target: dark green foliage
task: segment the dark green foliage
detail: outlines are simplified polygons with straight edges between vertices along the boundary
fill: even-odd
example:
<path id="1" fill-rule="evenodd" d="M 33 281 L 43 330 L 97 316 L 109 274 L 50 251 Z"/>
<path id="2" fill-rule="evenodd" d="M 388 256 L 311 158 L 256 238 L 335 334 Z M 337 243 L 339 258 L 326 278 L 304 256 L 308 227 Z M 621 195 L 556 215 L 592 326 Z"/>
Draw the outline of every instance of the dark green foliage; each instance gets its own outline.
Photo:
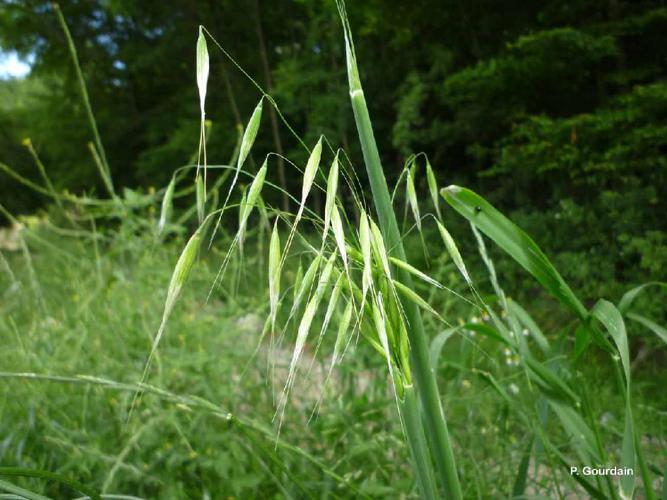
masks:
<path id="1" fill-rule="evenodd" d="M 15 373 L 92 374 L 130 383 L 140 378 L 180 240 L 171 245 L 178 231 L 187 234 L 184 196 L 176 197 L 173 216 L 159 245 L 154 235 L 157 201 L 176 168 L 196 158 L 199 113 L 194 73 L 196 29 L 203 23 L 257 83 L 272 93 L 294 130 L 310 146 L 323 133 L 334 148 L 342 145 L 356 164 L 362 187 L 366 186 L 345 84 L 344 50 L 333 0 L 152 2 L 63 0 L 61 5 L 75 42 L 116 186 L 125 203 L 72 211 L 79 229 L 96 215 L 101 231 L 78 237 L 50 223 L 71 227 L 52 206 L 50 220 L 23 219 L 45 238 L 27 242 L 32 257 L 8 250 L 8 271 L 0 267 L 0 336 L 8 348 L 0 351 L 4 392 L 0 412 L 0 462 L 73 475 L 100 490 L 116 460 L 119 468 L 107 486 L 112 490 L 165 498 L 225 495 L 264 498 L 318 494 L 343 497 L 411 495 L 416 491 L 385 379 L 368 375 L 377 368 L 362 349 L 335 377 L 337 393 L 326 401 L 321 417 L 306 425 L 312 401 L 297 401 L 282 431 L 287 448 L 277 448 L 269 422 L 275 408 L 262 357 L 252 358 L 262 324 L 245 331 L 242 320 L 268 308 L 261 273 L 266 243 L 248 235 L 246 272 L 234 266 L 234 279 L 203 301 L 222 257 L 217 249 L 203 257 L 175 313 L 149 381 L 193 400 L 181 405 L 149 392 L 128 424 L 126 411 L 135 390 L 23 379 Z M 452 183 L 475 187 L 533 237 L 589 311 L 599 296 L 617 301 L 633 285 L 661 279 L 667 260 L 667 202 L 667 9 L 658 1 L 598 0 L 488 2 L 369 0 L 349 3 L 364 85 L 385 173 L 391 186 L 411 152 L 426 151 L 442 187 Z M 590 347 L 577 361 L 568 358 L 577 348 L 571 315 L 496 247 L 489 247 L 503 285 L 526 309 L 509 300 L 508 327 L 500 327 L 485 314 L 417 283 L 417 291 L 455 327 L 444 349 L 441 323 L 426 319 L 427 336 L 441 341 L 430 349 L 452 430 L 465 497 L 507 497 L 512 490 L 552 492 L 551 483 L 530 466 L 536 460 L 560 466 L 530 431 L 542 429 L 565 454 L 572 443 L 555 418 L 536 426 L 534 385 L 584 414 L 607 450 L 621 450 L 624 402 L 606 353 Z M 30 137 L 56 189 L 107 196 L 87 146 L 92 139 L 72 62 L 49 0 L 7 1 L 0 12 L 0 45 L 36 59 L 31 75 L 23 80 L 0 81 L 0 159 L 37 184 L 43 182 L 23 139 Z M 665 432 L 659 379 L 664 361 L 665 289 L 653 286 L 629 309 L 624 364 L 632 364 L 634 418 L 652 473 L 660 469 Z M 237 140 L 237 125 L 247 122 L 261 92 L 210 42 L 211 74 L 207 103 L 209 164 L 228 162 Z M 308 153 L 285 126 L 271 131 L 267 110 L 248 169 L 267 151 L 281 150 L 301 167 Z M 404 241 L 409 260 L 464 295 L 468 290 L 446 255 L 429 248 L 430 268 L 414 233 Z M 14 212 L 33 212 L 49 202 L 0 174 L 0 203 Z M 539 357 L 529 356 L 524 380 L 517 354 L 507 348 L 512 322 L 526 327 L 522 344 L 541 339 Z M 422 159 L 418 158 L 417 188 L 422 214 L 431 212 Z M 459 245 L 475 278 L 486 273 L 472 255 L 476 247 L 463 239 Z M 21 479 L 20 484 L 60 497 L 66 493 L 59 485 Z M 288 165 L 287 188 L 297 194 L 302 178 Z M 425 220 L 424 240 L 442 248 L 429 219 Z M 546 273 L 547 288 L 558 298 L 562 278 Z M 240 417 L 232 421 L 211 414 L 209 402 Z M 456 235 L 461 224 L 450 210 L 443 215 Z M 321 193 L 313 190 L 313 210 L 322 212 Z M 480 280 L 476 283 L 486 300 L 490 287 Z M 333 469 L 361 491 L 349 489 Z M 276 169 L 269 169 L 270 182 L 278 182 Z"/>
<path id="2" fill-rule="evenodd" d="M 542 116 L 531 117 L 517 125 L 499 147 L 500 155 L 497 164 L 484 174 L 506 186 L 495 196 L 513 199 L 516 215 L 536 238 L 558 254 L 559 268 L 589 296 L 598 295 L 617 296 L 619 283 L 634 283 L 656 278 L 667 259 L 667 245 L 663 213 L 667 212 L 667 205 L 659 190 L 667 183 L 667 128 L 664 124 L 667 119 L 667 84 L 659 82 L 655 84 L 635 87 L 631 92 L 616 99 L 608 106 L 595 112 L 559 119 Z M 503 179 L 510 179 L 512 183 L 503 183 Z"/>
<path id="3" fill-rule="evenodd" d="M 613 38 L 608 36 L 596 37 L 572 28 L 559 28 L 521 37 L 499 56 L 464 69 L 445 80 L 443 100 L 452 109 L 454 118 L 448 128 L 450 140 L 462 140 L 466 142 L 483 144 L 487 141 L 502 136 L 512 123 L 521 115 L 544 112 L 557 115 L 595 106 L 597 99 L 596 77 L 605 64 L 609 63 L 616 51 Z"/>
<path id="4" fill-rule="evenodd" d="M 666 146 L 667 8 L 655 0 L 504 1 L 502 9 L 493 2 L 371 0 L 347 5 L 357 25 L 356 43 L 376 137 L 388 183 L 397 179 L 408 153 L 426 151 L 440 183 L 467 185 L 483 193 L 532 235 L 585 300 L 599 295 L 617 299 L 628 286 L 658 278 L 667 257 L 664 195 Z M 205 25 L 258 83 L 267 88 L 267 75 L 277 101 L 296 132 L 310 145 L 321 135 L 360 159 L 344 86 L 345 62 L 336 10 L 332 0 L 248 1 L 241 8 L 233 1 L 161 2 L 62 0 L 61 7 L 73 35 L 117 189 L 167 185 L 174 169 L 192 159 L 197 147 L 198 116 L 194 48 L 199 23 Z M 0 81 L 0 160 L 36 182 L 42 182 L 22 139 L 29 136 L 57 190 L 103 194 L 105 190 L 86 144 L 92 139 L 66 43 L 49 0 L 6 2 L 0 16 L 1 47 L 36 57 L 32 72 L 24 81 Z M 258 99 L 258 90 L 213 46 L 207 118 L 213 122 L 208 143 L 209 162 L 227 163 L 235 147 L 237 123 L 245 123 Z M 4 176 L 0 182 L 0 200 L 13 212 L 29 212 L 46 203 L 45 197 L 29 193 Z M 298 164 L 304 164 L 308 153 L 284 126 L 277 128 L 283 151 Z M 499 271 L 529 298 L 535 292 L 519 273 L 502 264 Z M 267 121 L 257 140 L 257 151 L 278 150 Z M 264 42 L 270 75 L 264 73 L 259 35 Z M 287 175 L 287 187 L 297 193 L 299 176 Z M 426 192 L 425 178 L 417 176 L 418 189 Z M 317 191 L 312 195 L 316 209 L 323 207 Z M 278 182 L 276 170 L 270 170 L 268 180 Z M 651 306 L 660 317 L 659 298 Z"/>

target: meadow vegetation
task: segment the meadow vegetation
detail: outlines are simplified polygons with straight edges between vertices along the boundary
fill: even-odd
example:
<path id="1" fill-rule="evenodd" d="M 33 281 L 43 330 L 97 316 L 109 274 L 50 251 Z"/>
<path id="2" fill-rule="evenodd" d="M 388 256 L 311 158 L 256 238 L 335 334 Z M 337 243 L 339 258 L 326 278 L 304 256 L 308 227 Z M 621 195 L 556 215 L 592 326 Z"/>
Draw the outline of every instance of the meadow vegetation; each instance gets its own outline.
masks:
<path id="1" fill-rule="evenodd" d="M 203 25 L 192 48 L 198 94 L 198 138 L 184 167 L 170 163 L 163 187 L 130 187 L 116 180 L 100 134 L 74 39 L 56 6 L 92 139 L 87 148 L 103 194 L 64 191 L 29 140 L 24 142 L 38 173 L 35 177 L 0 162 L 4 182 L 49 200 L 33 214 L 20 216 L 2 202 L 0 210 L 8 224 L 0 236 L 0 380 L 0 489 L 9 498 L 252 498 L 658 498 L 665 495 L 665 296 L 667 285 L 661 281 L 662 232 L 650 208 L 664 205 L 658 186 L 665 173 L 658 132 L 633 114 L 649 100 L 662 103 L 664 84 L 641 86 L 592 115 L 527 118 L 499 143 L 499 161 L 480 178 L 516 177 L 513 188 L 528 197 L 555 173 L 580 164 L 566 185 L 586 200 L 586 210 L 555 188 L 548 195 L 561 200 L 559 208 L 532 213 L 519 193 L 510 219 L 483 194 L 454 184 L 432 155 L 413 151 L 409 96 L 418 100 L 419 76 L 399 100 L 395 137 L 404 158 L 396 177 L 383 167 L 372 118 L 373 92 L 364 93 L 364 62 L 352 40 L 354 21 L 337 1 L 354 132 L 339 146 L 316 126 L 301 134 L 268 89 L 244 73 L 258 94 L 243 123 L 229 129 L 234 140 L 220 157 L 206 99 L 218 83 L 214 57 L 238 64 Z M 592 65 L 615 55 L 610 39 L 560 30 L 522 38 L 491 64 L 480 63 L 447 80 L 443 91 L 469 132 L 481 118 L 502 122 L 518 110 L 508 101 L 483 117 L 463 116 L 471 85 L 504 84 L 520 76 L 526 55 L 540 60 L 545 41 L 588 52 Z M 611 219 L 618 224 L 613 241 L 643 257 L 626 268 L 628 255 L 599 257 L 605 266 L 622 268 L 620 274 L 599 276 L 596 264 Z M 298 144 L 299 153 L 287 156 L 277 147 L 262 155 L 255 146 L 274 121 Z M 629 467 L 635 474 L 622 477 L 571 475 L 571 467 Z M 629 197 L 607 191 L 614 174 L 634 187 Z M 609 141 L 609 129 L 622 140 L 596 149 L 576 146 L 582 141 Z M 568 241 L 574 223 L 590 227 L 585 240 Z M 659 165 L 630 163 L 639 150 L 650 153 Z M 649 108 L 655 121 L 660 119 L 660 104 Z M 598 224 L 606 207 L 617 210 Z M 538 228 L 533 239 L 522 227 Z M 476 143 L 478 158 L 489 155 Z M 546 248 L 558 250 L 553 261 Z M 527 171 L 536 162 L 544 169 Z M 285 168 L 290 182 L 278 175 Z"/>

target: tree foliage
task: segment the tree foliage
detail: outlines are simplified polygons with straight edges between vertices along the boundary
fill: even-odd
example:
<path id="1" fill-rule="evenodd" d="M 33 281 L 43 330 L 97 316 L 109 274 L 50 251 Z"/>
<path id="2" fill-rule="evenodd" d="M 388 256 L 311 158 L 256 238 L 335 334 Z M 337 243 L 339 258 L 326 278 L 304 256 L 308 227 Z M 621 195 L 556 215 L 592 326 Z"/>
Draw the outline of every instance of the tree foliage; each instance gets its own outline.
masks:
<path id="1" fill-rule="evenodd" d="M 575 284 L 600 288 L 613 281 L 640 281 L 658 271 L 666 253 L 665 203 L 659 186 L 665 186 L 667 42 L 667 9 L 657 0 L 586 0 L 519 2 L 494 2 L 369 0 L 349 3 L 365 87 L 379 145 L 389 181 L 397 179 L 410 152 L 426 151 L 441 183 L 464 183 L 491 193 L 493 201 L 516 217 L 559 259 Z M 343 46 L 333 0 L 156 2 L 123 0 L 62 1 L 61 6 L 73 35 L 116 183 L 122 186 L 165 186 L 175 168 L 188 162 L 197 147 L 198 121 L 194 49 L 199 24 L 205 25 L 254 80 L 271 92 L 297 133 L 310 144 L 321 134 L 359 157 L 345 87 Z M 29 136 L 58 189 L 103 191 L 86 144 L 91 140 L 66 44 L 48 0 L 6 1 L 0 14 L 0 43 L 4 49 L 36 57 L 31 74 L 23 81 L 0 81 L 0 159 L 29 178 L 40 179 L 22 140 Z M 208 157 L 221 164 L 229 160 L 237 140 L 236 125 L 247 120 L 260 95 L 256 87 L 213 46 L 207 116 L 212 122 Z M 274 138 L 267 127 L 258 137 L 258 151 L 282 149 L 291 159 L 304 164 L 308 154 L 284 126 Z M 18 192 L 6 178 L 0 185 L 2 202 L 15 211 L 32 210 L 45 200 Z"/>

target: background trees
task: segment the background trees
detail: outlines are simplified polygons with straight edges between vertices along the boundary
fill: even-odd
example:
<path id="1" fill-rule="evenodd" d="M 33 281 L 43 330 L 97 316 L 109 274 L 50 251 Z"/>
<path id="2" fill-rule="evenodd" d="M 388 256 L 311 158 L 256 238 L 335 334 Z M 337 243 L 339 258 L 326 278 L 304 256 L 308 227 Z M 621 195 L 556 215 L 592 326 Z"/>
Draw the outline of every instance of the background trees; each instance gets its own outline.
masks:
<path id="1" fill-rule="evenodd" d="M 614 293 L 614 283 L 650 279 L 667 254 L 664 214 L 667 207 L 660 191 L 665 184 L 667 140 L 667 7 L 660 1 L 589 0 L 518 2 L 448 0 L 411 2 L 371 0 L 349 4 L 377 138 L 390 181 L 397 178 L 408 153 L 426 151 L 441 181 L 472 185 L 508 211 L 553 254 L 566 277 L 594 295 Z M 271 91 L 297 132 L 312 142 L 320 133 L 357 155 L 358 151 L 347 100 L 340 26 L 332 0 L 196 1 L 65 0 L 60 3 L 77 45 L 116 184 L 134 187 L 166 184 L 174 168 L 187 162 L 197 147 L 198 110 L 194 70 L 194 48 L 198 25 L 203 23 L 254 79 Z M 1 48 L 36 57 L 32 72 L 25 80 L 0 82 L 0 158 L 30 178 L 38 175 L 22 139 L 29 136 L 59 189 L 102 191 L 86 143 L 90 140 L 71 62 L 49 1 L 5 1 L 0 14 Z M 258 97 L 257 89 L 216 49 L 213 53 L 207 115 L 213 122 L 208 156 L 220 164 L 228 160 L 236 140 L 236 123 L 246 121 Z M 303 151 L 284 127 L 274 128 L 268 113 L 259 138 L 261 149 L 283 151 L 296 162 L 305 160 Z M 0 185 L 2 203 L 14 211 L 33 211 L 43 200 L 17 190 L 6 178 Z"/>

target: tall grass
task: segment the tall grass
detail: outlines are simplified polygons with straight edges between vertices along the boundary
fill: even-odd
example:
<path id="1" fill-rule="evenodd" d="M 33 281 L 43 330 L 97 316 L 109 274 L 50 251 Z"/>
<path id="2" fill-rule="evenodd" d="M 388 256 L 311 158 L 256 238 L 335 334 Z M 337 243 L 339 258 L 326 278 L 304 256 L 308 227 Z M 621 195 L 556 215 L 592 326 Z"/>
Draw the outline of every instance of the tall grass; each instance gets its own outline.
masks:
<path id="1" fill-rule="evenodd" d="M 346 53 L 350 99 L 372 196 L 365 201 L 356 168 L 345 153 L 321 137 L 308 150 L 308 160 L 303 169 L 282 157 L 303 175 L 298 199 L 269 181 L 276 154 L 268 154 L 255 174 L 245 167 L 261 128 L 263 105 L 271 105 L 282 119 L 277 103 L 257 85 L 261 94 L 228 165 L 208 164 L 205 101 L 209 70 L 208 40 L 219 47 L 208 31 L 200 27 L 196 51 L 201 120 L 199 149 L 189 164 L 177 169 L 166 187 L 148 195 L 127 190 L 123 198 L 116 195 L 72 40 L 61 12 L 57 10 L 77 71 L 94 138 L 93 157 L 111 200 L 57 193 L 38 160 L 44 187 L 20 176 L 3 163 L 0 168 L 16 180 L 54 200 L 69 226 L 55 229 L 85 247 L 93 238 L 95 252 L 90 264 L 95 293 L 71 314 L 91 315 L 122 331 L 123 317 L 105 308 L 107 297 L 123 302 L 127 315 L 154 315 L 158 299 L 152 292 L 157 278 L 146 270 L 157 252 L 171 251 L 169 238 L 194 225 L 170 275 L 158 274 L 167 286 L 156 334 L 149 339 L 121 336 L 122 341 L 104 346 L 98 336 L 93 346 L 137 365 L 128 353 L 128 341 L 141 351 L 149 340 L 149 350 L 132 382 L 77 374 L 83 355 L 87 339 L 79 340 L 74 358 L 58 350 L 52 359 L 69 374 L 55 374 L 34 362 L 26 343 L 39 349 L 41 339 L 17 337 L 22 369 L 0 372 L 2 379 L 92 387 L 124 394 L 121 405 L 109 403 L 120 416 L 129 437 L 100 484 L 105 493 L 116 483 L 126 455 L 163 418 L 191 446 L 173 414 L 151 417 L 155 404 L 173 404 L 173 413 L 193 415 L 192 434 L 204 428 L 198 415 L 212 416 L 252 458 L 252 463 L 265 472 L 274 490 L 286 497 L 309 496 L 328 480 L 336 485 L 335 496 L 370 497 L 361 478 L 339 473 L 304 448 L 285 441 L 285 426 L 290 427 L 288 408 L 300 375 L 309 375 L 320 349 L 333 348 L 311 417 L 320 411 L 335 370 L 351 360 L 374 369 L 380 393 L 386 394 L 386 380 L 396 404 L 398 423 L 407 444 L 418 494 L 424 498 L 485 497 L 500 491 L 517 499 L 530 497 L 529 485 L 561 498 L 572 492 L 596 498 L 656 498 L 653 483 L 658 466 L 643 448 L 626 320 L 633 320 L 667 342 L 666 329 L 631 309 L 637 295 L 666 284 L 646 284 L 629 291 L 616 305 L 605 298 L 587 308 L 534 240 L 478 194 L 456 185 L 440 190 L 434 169 L 425 155 L 411 156 L 393 192 L 405 181 L 406 202 L 423 246 L 429 230 L 442 241 L 423 252 L 435 261 L 428 274 L 409 261 L 397 217 L 397 199 L 388 191 L 359 74 L 350 25 L 343 3 L 338 2 Z M 240 289 L 263 295 L 251 305 L 266 317 L 253 347 L 243 354 L 247 365 L 240 373 L 236 368 L 241 344 L 238 334 L 226 339 L 212 327 L 216 316 L 207 316 L 206 331 L 197 333 L 200 356 L 213 367 L 201 369 L 219 379 L 232 370 L 237 378 L 227 386 L 236 398 L 240 387 L 275 412 L 273 429 L 256 418 L 228 411 L 216 399 L 233 405 L 233 400 L 208 386 L 206 396 L 181 394 L 148 381 L 178 380 L 182 360 L 173 359 L 179 348 L 164 348 L 165 338 L 178 333 L 173 324 L 177 303 L 186 300 L 187 289 L 208 288 L 208 300 L 222 299 L 240 309 Z M 457 393 L 478 383 L 524 436 L 515 446 L 519 453 L 504 470 L 506 487 L 494 490 L 476 467 L 483 458 L 472 443 L 484 448 L 486 427 L 468 423 L 482 417 L 497 423 L 501 417 L 477 404 L 457 403 Z M 485 239 L 490 239 L 530 274 L 573 317 L 548 336 L 529 312 L 505 294 Z M 53 243 L 25 223 L 21 235 L 22 262 L 32 290 L 20 315 L 29 316 L 35 305 L 49 319 L 63 298 L 42 285 L 29 243 L 75 268 L 81 250 Z M 446 225 L 438 194 L 469 224 L 493 294 L 483 296 L 465 261 L 473 256 L 461 251 Z M 150 297 L 149 308 L 138 311 L 128 291 L 127 278 L 99 253 L 100 244 L 110 256 L 136 253 L 144 259 L 141 294 Z M 60 482 L 94 498 L 96 493 L 72 478 L 39 468 L 0 469 L 0 476 L 35 476 Z M 614 377 L 613 382 L 588 380 L 582 360 L 593 353 L 608 356 Z M 603 424 L 599 413 L 604 404 L 594 392 L 603 384 L 622 406 L 622 423 Z M 571 466 L 585 466 L 637 469 L 639 474 L 618 478 L 569 474 Z M 392 469 L 394 478 L 405 472 L 375 449 L 366 429 L 360 429 L 361 445 L 373 450 L 362 456 Z M 448 407 L 458 408 L 456 432 L 450 439 L 438 382 L 446 389 Z M 418 195 L 418 162 L 425 166 L 425 179 L 434 213 L 427 212 Z M 293 198 L 296 214 L 270 205 L 268 189 Z M 278 360 L 291 345 L 281 383 L 260 383 L 257 379 L 282 372 Z M 324 214 L 318 214 L 307 206 L 314 190 L 326 193 Z M 0 479 L 0 490 L 30 498 L 40 496 L 10 482 Z M 115 220 L 121 215 L 121 221 L 113 232 L 99 234 L 93 220 Z M 21 286 L 11 262 L 2 256 L 3 269 L 14 287 Z M 237 211 L 237 229 L 227 234 L 222 216 Z M 468 316 L 456 322 L 449 313 L 451 302 Z M 189 369 L 199 371 L 200 359 L 185 351 Z M 231 356 L 221 367 L 212 344 Z M 290 428 L 298 443 L 307 439 L 297 423 Z M 196 278 L 196 265 L 206 268 L 211 260 L 217 266 Z M 350 387 L 357 387 L 360 376 L 356 368 L 350 374 Z M 315 346 L 310 366 L 303 365 L 309 345 Z M 268 368 L 254 358 L 260 352 L 267 353 Z M 174 220 L 177 202 L 185 206 L 180 219 Z M 3 331 L 13 331 L 12 321 L 0 322 Z M 307 478 L 315 470 L 323 479 L 316 482 Z M 120 281 L 121 292 L 114 292 L 112 278 Z M 206 183 L 210 172 L 219 174 L 214 183 Z M 250 182 L 246 189 L 237 189 L 242 178 Z M 341 420 L 350 426 L 346 405 Z M 21 224 L 0 206 L 5 217 Z M 81 229 L 92 220 L 93 230 Z M 313 430 L 319 419 L 308 420 Z"/>
<path id="2" fill-rule="evenodd" d="M 287 396 L 296 374 L 299 360 L 325 291 L 335 283 L 342 284 L 327 306 L 327 318 L 334 311 L 341 291 L 346 308 L 341 324 L 348 325 L 352 314 L 352 331 L 364 338 L 386 361 L 422 496 L 432 499 L 438 495 L 437 476 L 445 498 L 462 498 L 462 493 L 420 310 L 427 311 L 442 321 L 440 316 L 415 290 L 412 280 L 416 277 L 437 286 L 436 281 L 408 264 L 390 194 L 383 172 L 359 75 L 351 32 L 344 6 L 338 3 L 344 29 L 350 96 L 378 221 L 377 225 L 364 211 L 364 203 L 354 195 L 359 216 L 341 216 L 341 206 L 336 200 L 339 152 L 335 152 L 334 161 L 327 177 L 325 219 L 313 213 L 310 221 L 322 234 L 321 248 L 310 247 L 313 259 L 307 270 L 294 286 L 296 291 L 284 329 L 300 310 L 303 316 L 293 323 L 298 325 L 296 343 L 285 388 L 279 402 L 279 423 L 283 420 Z M 602 301 L 589 312 L 532 240 L 479 196 L 461 188 L 451 187 L 443 191 L 446 201 L 472 223 L 505 320 L 501 319 L 477 292 L 454 240 L 444 226 L 437 202 L 437 182 L 430 163 L 426 160 L 427 181 L 437 212 L 436 222 L 446 249 L 470 288 L 478 305 L 492 320 L 492 325 L 475 329 L 507 346 L 523 368 L 526 377 L 538 390 L 536 397 L 545 403 L 538 419 L 536 440 L 564 463 L 568 463 L 550 443 L 545 431 L 546 419 L 544 408 L 551 408 L 565 429 L 573 438 L 581 460 L 599 464 L 609 463 L 595 424 L 581 415 L 584 402 L 559 373 L 533 356 L 525 339 L 519 335 L 522 323 L 536 331 L 534 322 L 520 306 L 511 306 L 498 282 L 494 268 L 477 227 L 509 253 L 549 291 L 576 315 L 580 322 L 576 349 L 580 355 L 592 339 L 622 360 L 624 373 L 620 380 L 625 394 L 626 410 L 621 464 L 634 470 L 636 454 L 638 463 L 643 463 L 641 451 L 636 445 L 630 398 L 630 376 L 625 329 L 621 315 L 609 301 Z M 290 221 L 283 212 L 276 211 L 269 273 L 271 338 L 276 327 L 276 316 L 286 296 L 280 296 L 280 275 L 301 221 L 307 198 L 320 165 L 323 144 L 320 139 L 313 149 L 305 169 L 299 210 Z M 420 234 L 422 229 L 420 210 L 415 191 L 415 159 L 406 170 L 407 199 Z M 601 496 L 603 485 L 599 479 L 594 483 L 577 476 L 577 481 L 591 494 Z M 281 250 L 276 230 L 278 218 L 290 226 L 285 248 Z M 635 487 L 634 479 L 625 477 L 621 482 L 620 495 L 624 498 L 631 497 Z M 548 356 L 553 352 L 542 336 L 535 332 L 535 337 Z M 516 479 L 516 491 L 521 491 L 526 471 L 523 465 Z M 257 133 L 256 124 L 251 123 L 244 134 L 253 138 Z M 607 478 L 606 490 L 614 498 L 617 492 Z M 361 220 L 358 230 L 349 226 L 349 220 Z M 340 358 L 341 342 L 337 339 L 336 361 Z M 529 464 L 533 445 L 522 461 Z M 613 342 L 601 331 L 600 326 L 606 329 Z M 219 275 L 224 275 L 226 260 L 221 267 Z M 644 466 L 642 472 L 646 483 L 648 476 Z M 334 237 L 328 242 L 330 226 Z M 329 318 L 319 336 L 324 335 Z"/>
<path id="3" fill-rule="evenodd" d="M 416 384 L 423 410 L 423 417 L 427 424 L 429 438 L 447 497 L 455 499 L 461 498 L 461 491 L 443 409 L 441 404 L 434 372 L 430 363 L 427 340 L 418 306 L 414 301 L 402 299 L 400 304 L 404 310 L 410 344 L 410 354 L 415 373 Z M 407 261 L 401 238 L 374 136 L 371 121 L 359 76 L 351 31 L 343 3 L 338 2 L 339 10 L 344 28 L 349 90 L 357 128 L 379 222 L 383 235 L 392 254 L 403 261 Z M 398 280 L 411 290 L 412 282 L 411 275 L 402 268 L 396 269 Z M 407 412 L 405 418 L 420 418 L 419 412 Z M 420 421 L 411 424 L 418 428 Z M 416 453 L 416 443 L 412 446 Z"/>

